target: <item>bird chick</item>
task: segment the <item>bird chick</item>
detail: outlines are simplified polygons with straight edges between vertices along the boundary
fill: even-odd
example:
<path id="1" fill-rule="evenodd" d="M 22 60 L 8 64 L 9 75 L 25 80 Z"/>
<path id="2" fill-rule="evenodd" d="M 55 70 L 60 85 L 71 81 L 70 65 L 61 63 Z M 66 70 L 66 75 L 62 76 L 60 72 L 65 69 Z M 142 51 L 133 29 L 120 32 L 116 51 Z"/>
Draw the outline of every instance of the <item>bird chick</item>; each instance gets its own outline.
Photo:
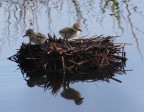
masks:
<path id="1" fill-rule="evenodd" d="M 30 44 L 33 43 L 37 45 L 43 44 L 46 40 L 46 36 L 45 35 L 38 32 L 34 32 L 33 29 L 29 29 L 25 32 L 27 33 L 22 37 L 28 36 L 29 38 L 29 42 Z"/>
<path id="2" fill-rule="evenodd" d="M 81 32 L 82 32 L 80 25 L 81 24 L 76 23 L 75 24 L 74 23 L 72 27 L 68 27 L 64 28 L 59 31 L 60 35 L 62 36 L 64 40 L 64 44 L 66 45 L 68 49 L 71 49 L 71 47 L 68 41 L 68 39 L 72 38 L 79 35 L 80 33 Z"/>

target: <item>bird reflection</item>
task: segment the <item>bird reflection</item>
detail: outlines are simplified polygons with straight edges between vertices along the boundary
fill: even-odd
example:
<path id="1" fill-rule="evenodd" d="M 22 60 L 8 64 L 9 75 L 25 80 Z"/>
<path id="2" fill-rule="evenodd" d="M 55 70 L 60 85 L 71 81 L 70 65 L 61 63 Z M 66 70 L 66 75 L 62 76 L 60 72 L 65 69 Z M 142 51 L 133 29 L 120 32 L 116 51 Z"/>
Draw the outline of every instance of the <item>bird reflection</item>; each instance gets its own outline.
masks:
<path id="1" fill-rule="evenodd" d="M 52 90 L 53 93 L 55 93 L 59 90 L 61 89 L 59 88 L 63 88 L 63 91 L 61 92 L 61 96 L 66 99 L 71 100 L 73 100 L 74 101 L 76 105 L 81 105 L 83 103 L 83 99 L 85 98 L 81 97 L 81 96 L 80 92 L 74 89 L 75 88 L 71 88 L 70 89 L 69 84 L 54 82 L 56 83 L 51 84 L 53 83 L 49 83 L 47 86 L 49 85 Z M 47 83 L 50 81 L 48 77 L 49 76 L 43 75 L 45 76 L 39 76 L 32 75 L 27 78 L 29 79 L 25 79 L 27 83 L 27 86 L 30 87 L 34 87 L 36 86 L 45 88 Z M 68 83 L 67 81 L 66 83 Z"/>
<path id="2" fill-rule="evenodd" d="M 28 79 L 26 79 L 27 83 L 28 88 L 29 87 L 33 87 L 36 86 L 36 85 L 40 87 L 40 86 L 43 87 L 45 85 L 46 81 L 46 77 L 45 76 L 41 76 L 39 77 L 32 77 Z"/>
<path id="3" fill-rule="evenodd" d="M 68 87 L 64 86 L 63 89 L 62 93 L 61 91 L 61 96 L 66 99 L 70 100 L 74 100 L 75 104 L 78 105 L 82 104 L 83 103 L 83 99 L 85 98 L 82 98 L 80 92 L 74 89 L 69 87 L 68 85 Z"/>

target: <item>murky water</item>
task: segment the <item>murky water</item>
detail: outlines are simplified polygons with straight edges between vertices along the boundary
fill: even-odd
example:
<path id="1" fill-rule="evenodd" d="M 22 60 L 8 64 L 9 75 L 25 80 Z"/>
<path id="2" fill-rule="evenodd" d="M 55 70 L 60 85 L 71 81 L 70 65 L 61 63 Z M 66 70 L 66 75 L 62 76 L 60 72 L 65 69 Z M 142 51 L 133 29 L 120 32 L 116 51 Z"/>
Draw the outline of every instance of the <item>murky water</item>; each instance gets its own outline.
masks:
<path id="1" fill-rule="evenodd" d="M 143 9 L 144 1 L 142 0 L 75 0 L 6 0 L 8 1 L 2 0 L 0 2 L 0 15 L 1 13 L 0 22 L 1 25 L 0 30 L 0 75 L 0 108 L 2 112 L 6 112 L 10 111 L 15 112 L 48 112 L 46 111 L 54 112 L 58 111 L 79 112 L 87 111 L 96 112 L 94 111 L 103 112 L 107 111 L 112 112 L 144 112 L 144 85 L 143 81 L 144 77 L 143 74 L 144 64 L 143 60 L 144 56 L 144 29 L 144 21 L 143 23 L 144 15 L 144 7 Z M 78 106 L 72 101 L 64 99 L 60 95 L 61 90 L 56 95 L 52 95 L 48 89 L 45 93 L 43 88 L 37 87 L 29 88 L 26 83 L 20 71 L 15 63 L 6 59 L 15 54 L 20 47 L 23 42 L 28 43 L 28 38 L 22 38 L 28 28 L 32 28 L 36 31 L 38 31 L 46 35 L 49 33 L 54 34 L 59 37 L 60 37 L 58 30 L 66 26 L 71 26 L 75 22 L 81 23 L 83 33 L 78 37 L 87 35 L 90 36 L 103 34 L 105 36 L 111 35 L 120 36 L 114 41 L 120 43 L 128 43 L 133 45 L 125 45 L 126 55 L 128 59 L 126 65 L 126 69 L 131 71 L 127 71 L 125 75 L 118 75 L 114 77 L 122 81 L 122 84 L 110 79 L 110 83 L 100 81 L 92 83 L 76 83 L 69 86 L 79 91 L 84 98 L 84 103 Z"/>

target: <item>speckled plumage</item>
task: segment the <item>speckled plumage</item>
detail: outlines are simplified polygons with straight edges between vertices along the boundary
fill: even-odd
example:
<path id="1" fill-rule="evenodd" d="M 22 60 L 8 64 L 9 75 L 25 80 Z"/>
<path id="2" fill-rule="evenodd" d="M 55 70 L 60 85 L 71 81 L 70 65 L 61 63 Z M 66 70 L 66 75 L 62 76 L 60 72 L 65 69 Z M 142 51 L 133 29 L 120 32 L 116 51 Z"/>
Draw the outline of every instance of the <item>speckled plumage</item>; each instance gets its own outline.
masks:
<path id="1" fill-rule="evenodd" d="M 73 27 L 67 27 L 60 30 L 59 32 L 62 37 L 67 39 L 72 38 L 80 34 L 81 28 L 80 30 L 80 25 L 77 23 L 73 24 Z"/>
<path id="2" fill-rule="evenodd" d="M 43 44 L 46 40 L 46 36 L 38 32 L 34 32 L 33 29 L 29 29 L 25 32 L 27 33 L 22 37 L 27 36 L 29 37 L 29 43 L 32 43 L 30 42 L 37 44 Z"/>

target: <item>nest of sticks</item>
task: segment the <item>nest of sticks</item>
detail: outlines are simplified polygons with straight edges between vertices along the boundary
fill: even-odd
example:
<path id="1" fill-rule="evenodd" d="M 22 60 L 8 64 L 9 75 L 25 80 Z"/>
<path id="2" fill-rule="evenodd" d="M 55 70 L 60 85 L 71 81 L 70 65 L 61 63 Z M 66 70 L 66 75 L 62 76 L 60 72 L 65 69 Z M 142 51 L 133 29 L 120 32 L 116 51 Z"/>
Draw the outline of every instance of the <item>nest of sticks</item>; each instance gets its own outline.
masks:
<path id="1" fill-rule="evenodd" d="M 124 66 L 125 68 L 126 64 L 125 61 L 126 63 L 127 58 L 125 56 L 124 45 L 126 44 L 120 43 L 114 43 L 114 41 L 115 37 L 110 36 L 106 37 L 100 36 L 94 36 L 90 38 L 82 38 L 69 41 L 70 44 L 73 48 L 73 50 L 69 50 L 64 46 L 63 41 L 62 39 L 58 39 L 54 36 L 48 35 L 49 37 L 47 41 L 42 45 L 31 45 L 23 43 L 17 53 L 9 58 L 11 60 L 16 62 L 21 70 L 22 74 L 26 73 L 26 78 L 29 77 L 29 79 L 36 80 L 36 81 L 31 84 L 29 80 L 29 86 L 33 86 L 32 84 L 35 83 L 35 85 L 39 85 L 39 86 L 43 85 L 45 89 L 50 88 L 52 88 L 54 94 L 65 82 L 70 83 L 72 83 L 82 81 L 82 82 L 87 81 L 96 81 L 100 80 L 105 81 L 109 81 L 109 79 L 112 79 L 119 82 L 122 82 L 117 79 L 114 78 L 115 74 L 124 74 L 125 72 Z M 42 77 L 45 76 L 47 77 Z"/>

